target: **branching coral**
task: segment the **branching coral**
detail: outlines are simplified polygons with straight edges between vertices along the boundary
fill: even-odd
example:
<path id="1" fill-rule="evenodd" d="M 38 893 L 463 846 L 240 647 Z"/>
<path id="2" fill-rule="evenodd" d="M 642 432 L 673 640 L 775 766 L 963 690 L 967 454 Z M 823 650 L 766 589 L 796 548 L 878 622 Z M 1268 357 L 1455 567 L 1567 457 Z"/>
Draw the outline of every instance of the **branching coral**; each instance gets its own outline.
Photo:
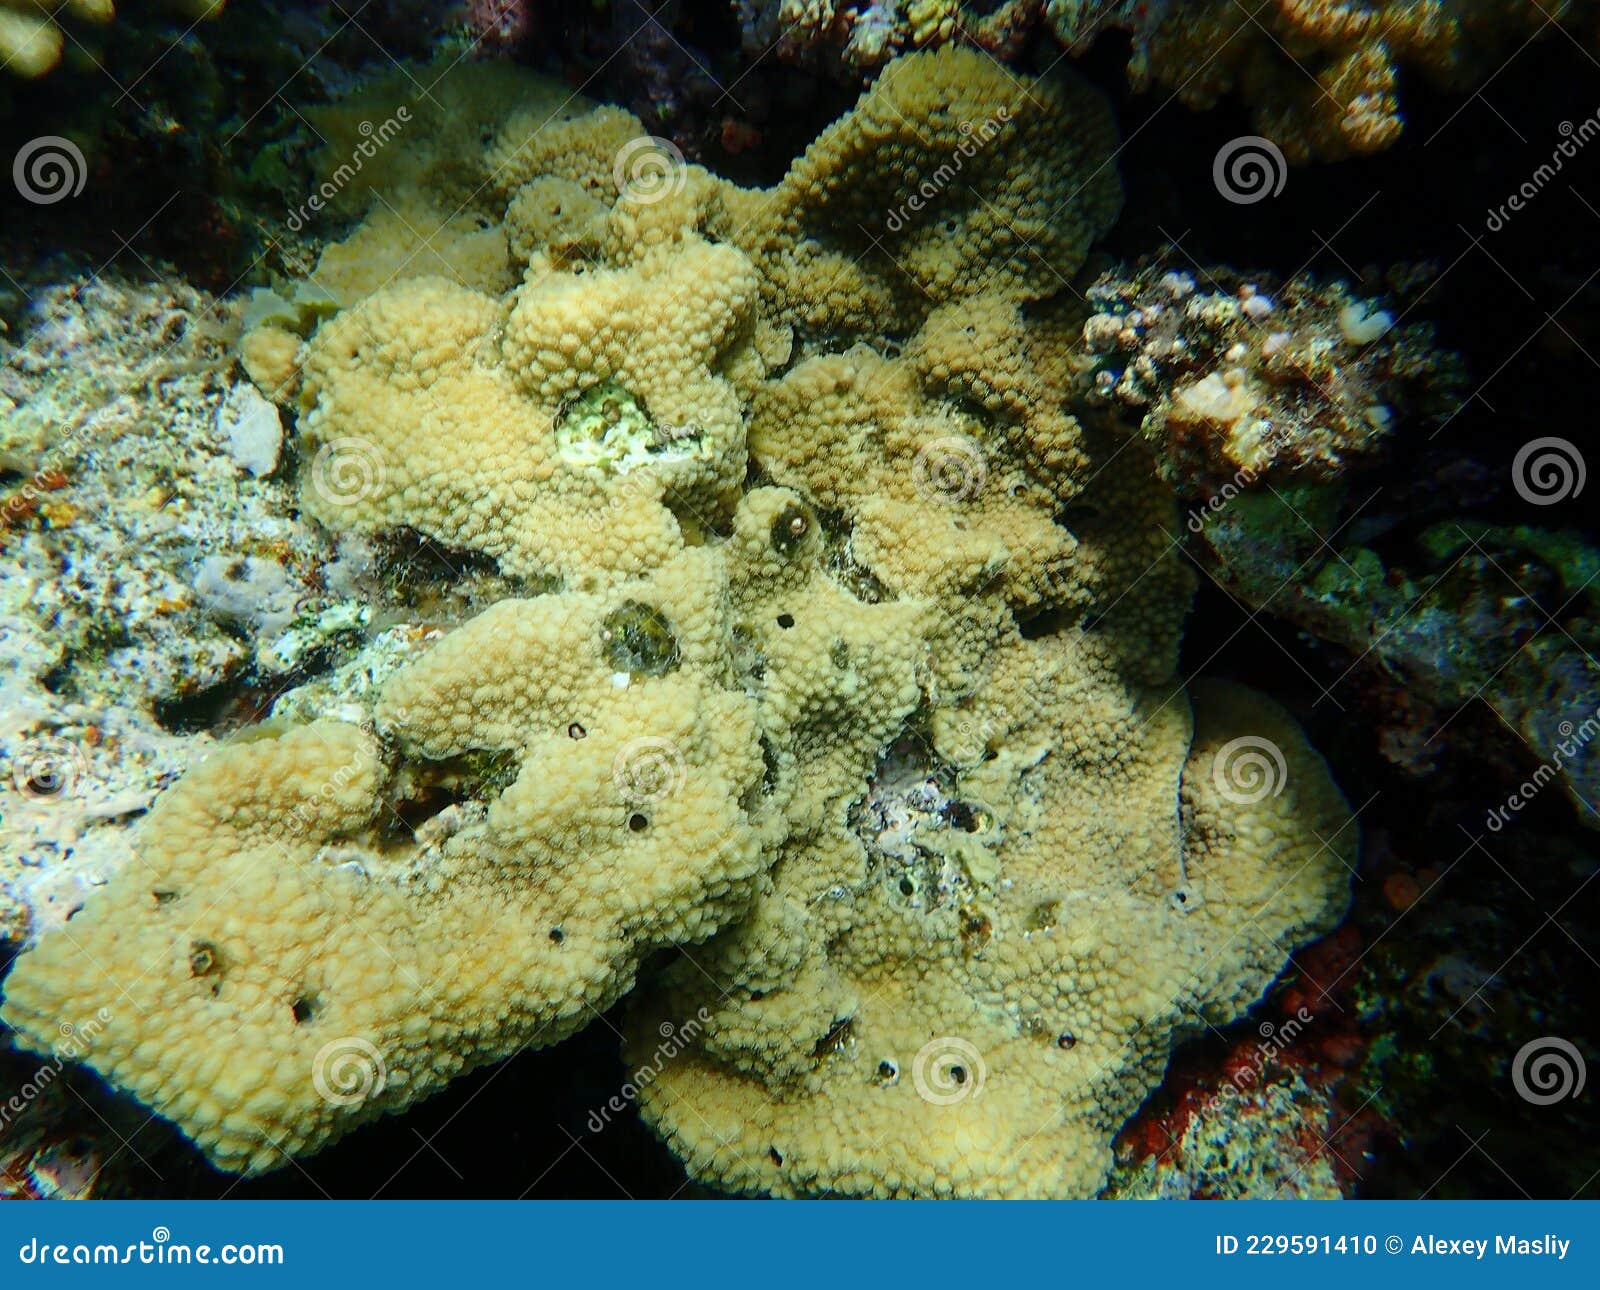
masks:
<path id="1" fill-rule="evenodd" d="M 682 952 L 633 1010 L 634 1042 L 701 1006 L 710 1024 L 647 1092 L 646 1114 L 698 1175 L 727 1188 L 795 1194 L 1091 1194 L 1104 1179 L 1110 1140 L 1197 1016 L 1230 1018 L 1254 1001 L 1293 947 L 1340 915 L 1353 836 L 1338 791 L 1285 714 L 1245 694 L 1190 693 L 1174 668 L 1191 582 L 1168 537 L 1176 512 L 1148 444 L 1079 425 L 1060 288 L 1117 208 L 1107 112 L 1082 88 L 1011 78 L 984 55 L 947 49 L 899 63 L 769 191 L 748 191 L 674 159 L 619 110 L 509 118 L 478 155 L 412 179 L 475 192 L 471 229 L 395 224 L 434 194 L 392 192 L 346 244 L 392 269 L 382 284 L 345 275 L 332 247 L 309 283 L 257 314 L 271 344 L 244 347 L 296 406 L 305 508 L 336 531 L 412 530 L 496 562 L 521 587 L 376 684 L 370 709 L 244 742 L 193 773 L 149 818 L 138 857 L 71 925 L 22 954 L 8 983 L 4 1018 L 37 1049 L 79 1008 L 105 1006 L 87 1061 L 182 1126 L 224 1168 L 266 1169 L 421 1096 L 467 1067 L 566 1035 L 629 989 L 645 955 L 668 944 Z M 1242 742 L 1277 753 L 1267 792 L 1235 784 L 1229 757 Z M 508 258 L 429 253 L 476 237 Z M 900 212 L 888 236 L 856 226 Z"/>

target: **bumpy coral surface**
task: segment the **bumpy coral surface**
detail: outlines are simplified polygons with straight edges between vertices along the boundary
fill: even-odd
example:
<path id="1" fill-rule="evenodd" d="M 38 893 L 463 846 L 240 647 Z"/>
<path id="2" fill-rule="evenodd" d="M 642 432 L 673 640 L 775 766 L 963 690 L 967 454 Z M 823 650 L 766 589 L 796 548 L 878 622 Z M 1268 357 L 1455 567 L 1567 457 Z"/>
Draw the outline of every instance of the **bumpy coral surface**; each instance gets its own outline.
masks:
<path id="1" fill-rule="evenodd" d="M 1106 109 L 1075 85 L 1018 81 L 981 54 L 945 50 L 900 63 L 770 191 L 745 190 L 677 160 L 623 111 L 511 113 L 480 153 L 417 171 L 345 244 L 405 243 L 382 284 L 339 274 L 339 250 L 263 315 L 243 347 L 273 397 L 296 407 L 305 510 L 346 535 L 412 531 L 499 566 L 512 591 L 329 712 L 306 700 L 192 772 L 150 815 L 136 856 L 70 925 L 24 952 L 6 984 L 5 1017 L 25 1045 L 46 1049 L 63 1018 L 106 1010 L 84 1060 L 181 1126 L 225 1169 L 270 1169 L 480 1063 L 567 1035 L 630 988 L 645 957 L 664 945 L 679 952 L 632 1010 L 635 1051 L 691 1012 L 711 1020 L 646 1086 L 644 1112 L 697 1176 L 726 1188 L 787 1194 L 1090 1195 L 1104 1182 L 1113 1134 L 1156 1081 L 1179 1034 L 1249 1007 L 1297 945 L 1340 916 L 1355 834 L 1337 790 L 1286 714 L 1244 692 L 1189 689 L 1174 668 L 1191 583 L 1168 536 L 1176 509 L 1145 442 L 1086 430 L 1067 410 L 1079 374 L 1062 348 L 1061 289 L 1118 206 Z M 439 214 L 399 229 L 393 210 Z M 438 186 L 475 193 L 464 212 Z"/>
<path id="2" fill-rule="evenodd" d="M 0 0 L 0 69 L 23 78 L 38 77 L 52 70 L 61 59 L 68 38 L 60 22 L 93 28 L 109 24 L 115 15 L 115 6 L 110 0 Z M 177 6 L 195 20 L 211 17 L 222 10 L 225 0 L 182 0 Z"/>
<path id="3" fill-rule="evenodd" d="M 1531 0 L 1009 0 L 974 3 L 956 0 L 844 3 L 840 0 L 744 0 L 739 7 L 746 48 L 848 78 L 871 74 L 903 51 L 965 43 L 1013 59 L 1037 30 L 1047 31 L 1072 52 L 1083 53 L 1102 32 L 1125 32 L 1131 46 L 1127 75 L 1135 90 L 1159 87 L 1200 110 L 1233 96 L 1251 110 L 1257 130 L 1277 143 L 1290 160 L 1331 159 L 1379 151 L 1392 145 L 1405 127 L 1400 83 L 1408 70 L 1450 87 L 1462 87 L 1498 68 L 1506 53 L 1558 22 L 1591 39 L 1597 14 L 1593 0 L 1546 4 Z"/>

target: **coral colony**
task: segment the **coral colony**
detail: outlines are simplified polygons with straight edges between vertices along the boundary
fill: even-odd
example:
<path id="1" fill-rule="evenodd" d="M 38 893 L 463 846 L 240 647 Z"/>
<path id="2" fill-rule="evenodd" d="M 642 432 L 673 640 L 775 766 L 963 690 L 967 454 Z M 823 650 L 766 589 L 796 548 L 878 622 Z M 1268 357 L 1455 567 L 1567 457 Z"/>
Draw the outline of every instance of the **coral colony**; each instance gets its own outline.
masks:
<path id="1" fill-rule="evenodd" d="M 27 308 L 0 293 L 0 1022 L 25 1067 L 1 1066 L 0 1195 L 98 1195 L 110 1152 L 68 1133 L 70 1081 L 92 1071 L 103 1097 L 174 1127 L 195 1172 L 286 1177 L 347 1135 L 372 1133 L 475 1069 L 567 1040 L 605 1014 L 628 1079 L 593 1099 L 587 1132 L 652 1131 L 688 1178 L 721 1193 L 793 1198 L 1348 1195 L 1426 1064 L 1396 1037 L 1420 1026 L 1417 1000 L 1488 1027 L 1465 944 L 1421 928 L 1371 951 L 1449 872 L 1364 815 L 1381 774 L 1432 774 L 1454 714 L 1481 699 L 1499 719 L 1502 793 L 1453 813 L 1493 841 L 1535 818 L 1595 826 L 1600 556 L 1583 536 L 1502 508 L 1483 520 L 1422 508 L 1407 545 L 1373 514 L 1345 531 L 1359 480 L 1460 416 L 1471 384 L 1412 276 L 1206 266 L 1171 242 L 1119 246 L 1124 141 L 1105 91 L 1063 62 L 1113 32 L 1109 82 L 1176 93 L 1192 109 L 1229 99 L 1258 131 L 1217 153 L 1214 196 L 1231 210 L 1277 195 L 1288 165 L 1367 157 L 1401 140 L 1401 73 L 1459 85 L 1543 19 L 1519 5 L 1261 3 L 744 3 L 728 22 L 741 47 L 770 49 L 746 114 L 676 102 L 674 5 L 623 35 L 590 13 L 559 37 L 652 69 L 629 110 L 531 68 L 544 11 L 522 0 L 473 0 L 411 71 L 354 77 L 318 48 L 315 141 L 281 131 L 203 215 L 217 229 L 298 173 L 219 295 L 184 273 L 33 276 Z M 92 1 L 0 0 L 4 91 L 68 81 L 80 55 L 148 35 L 144 18 Z M 1368 678 L 1365 765 L 1285 664 L 1211 669 L 1218 612 L 1260 616 Z M 795 70 L 846 93 L 757 181 L 776 78 Z M 1516 493 L 1531 506 L 1582 492 L 1582 452 L 1551 431 L 1516 457 Z M 28 203 L 69 196 L 80 143 L 60 136 L 20 150 L 13 178 Z M 188 21 L 234 22 L 219 0 L 188 0 Z M 1517 1053 L 1517 1090 L 1549 1073 Z"/>

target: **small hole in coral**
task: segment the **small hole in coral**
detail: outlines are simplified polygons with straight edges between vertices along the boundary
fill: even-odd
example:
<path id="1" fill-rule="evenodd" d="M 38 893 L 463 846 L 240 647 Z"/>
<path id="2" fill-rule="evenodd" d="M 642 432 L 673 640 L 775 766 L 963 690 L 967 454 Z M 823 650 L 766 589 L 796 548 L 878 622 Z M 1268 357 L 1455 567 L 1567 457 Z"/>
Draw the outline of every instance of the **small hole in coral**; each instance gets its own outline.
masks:
<path id="1" fill-rule="evenodd" d="M 211 942 L 197 941 L 191 944 L 189 959 L 191 974 L 196 978 L 219 974 L 223 970 L 220 952 Z"/>
<path id="2" fill-rule="evenodd" d="M 915 886 L 909 878 L 902 877 L 899 882 L 898 887 L 902 895 L 909 897 L 915 893 Z"/>
<path id="3" fill-rule="evenodd" d="M 783 1163 L 783 1155 L 774 1147 L 769 1148 L 769 1157 L 772 1161 L 774 1165 L 781 1166 Z"/>
<path id="4" fill-rule="evenodd" d="M 777 625 L 781 628 L 786 630 L 792 628 L 795 623 L 794 617 L 788 613 L 780 613 L 776 619 Z"/>
<path id="5" fill-rule="evenodd" d="M 649 826 L 649 818 L 641 812 L 635 812 L 628 817 L 628 828 L 635 833 L 644 832 Z"/>
<path id="6" fill-rule="evenodd" d="M 560 944 L 564 941 L 565 937 L 563 930 L 559 927 L 551 928 L 548 935 L 551 942 L 555 944 Z"/>
<path id="7" fill-rule="evenodd" d="M 179 892 L 168 890 L 155 890 L 151 893 L 158 907 L 167 905 L 179 899 Z"/>
<path id="8" fill-rule="evenodd" d="M 1062 1032 L 1057 1038 L 1057 1045 L 1061 1050 L 1069 1051 L 1076 1047 L 1077 1041 L 1076 1037 L 1069 1032 Z"/>
<path id="9" fill-rule="evenodd" d="M 577 740 L 585 738 L 587 733 L 584 726 L 577 722 L 572 722 L 567 728 L 567 732 L 570 738 Z"/>
<path id="10" fill-rule="evenodd" d="M 963 1066 L 955 1065 L 950 1068 L 950 1078 L 957 1085 L 964 1085 L 967 1079 L 967 1071 Z"/>
<path id="11" fill-rule="evenodd" d="M 319 1009 L 319 1002 L 315 997 L 307 996 L 302 996 L 295 999 L 291 1005 L 291 1013 L 296 1024 L 304 1024 L 312 1019 Z"/>

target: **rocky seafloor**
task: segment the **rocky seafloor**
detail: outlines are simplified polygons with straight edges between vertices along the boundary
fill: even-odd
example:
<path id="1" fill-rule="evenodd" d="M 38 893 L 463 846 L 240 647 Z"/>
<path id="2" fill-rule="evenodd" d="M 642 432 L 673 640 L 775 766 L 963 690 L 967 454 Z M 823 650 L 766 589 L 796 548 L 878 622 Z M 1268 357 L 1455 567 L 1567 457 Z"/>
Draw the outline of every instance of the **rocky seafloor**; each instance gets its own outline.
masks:
<path id="1" fill-rule="evenodd" d="M 1600 957 L 1596 835 L 1600 718 L 1600 542 L 1585 488 L 1600 337 L 1592 222 L 1600 222 L 1593 21 L 1580 4 L 1531 44 L 1517 15 L 1468 28 L 1449 77 L 1425 43 L 1395 63 L 1392 108 L 1333 144 L 1321 104 L 1243 65 L 1203 94 L 1184 93 L 1159 60 L 1177 57 L 1174 33 L 1141 29 L 1126 6 L 663 6 L 395 5 L 382 14 L 234 3 L 202 24 L 134 13 L 95 40 L 70 38 L 59 68 L 0 82 L 0 138 L 14 158 L 45 132 L 69 141 L 83 166 L 81 192 L 38 203 L 14 171 L 0 243 L 0 943 L 5 965 L 70 924 L 138 855 L 141 821 L 183 773 L 257 730 L 326 719 L 371 725 L 386 687 L 456 627 L 531 586 L 501 554 L 409 522 L 344 529 L 305 497 L 318 446 L 302 427 L 313 404 L 250 371 L 246 337 L 264 325 L 309 338 L 334 310 L 303 285 L 368 212 L 346 194 L 306 211 L 349 127 L 336 106 L 383 76 L 433 88 L 439 60 L 513 66 L 631 109 L 674 164 L 769 186 L 896 54 L 947 43 L 975 47 L 1029 75 L 1072 72 L 1113 105 L 1123 202 L 1119 219 L 1029 307 L 1072 416 L 1140 445 L 1171 498 L 1170 551 L 1195 582 L 1175 669 L 1251 685 L 1292 714 L 1342 790 L 1360 839 L 1349 912 L 1279 958 L 1252 1007 L 1185 1027 L 1157 1085 L 1121 1120 L 1101 1194 L 1114 1197 L 1600 1197 L 1600 1158 L 1571 1147 L 1596 1136 L 1587 1072 L 1600 1050 L 1584 983 Z M 90 1065 L 96 1018 L 64 1019 L 54 1056 L 0 1047 L 0 1196 L 673 1196 L 756 1190 L 707 1182 L 658 1139 L 636 1108 L 640 1062 L 622 1055 L 630 1005 L 605 998 L 590 1024 L 557 1043 L 500 1058 L 320 1151 L 256 1176 L 219 1171 L 179 1130 Z M 940 856 L 959 887 L 982 885 L 974 863 L 905 840 L 970 818 L 943 767 L 920 797 L 891 796 L 876 773 L 851 794 L 852 827 L 894 836 L 870 861 L 902 883 L 926 881 L 905 855 Z M 425 845 L 467 821 L 506 768 L 494 763 L 403 786 L 397 821 Z M 1244 201 L 1217 167 L 1243 136 L 1281 138 L 1287 159 Z M 768 379 L 843 344 L 798 324 Z M 918 307 L 850 342 L 915 350 Z M 1290 43 L 1295 57 L 1337 97 L 1339 49 Z M 807 1055 L 821 1065 L 867 1060 L 842 1025 Z M 578 238 L 535 255 L 626 260 Z M 670 981 L 669 952 L 655 949 L 638 971 Z M 1051 1029 L 1059 1051 L 1093 1036 Z M 1027 639 L 1050 629 L 1016 609 Z"/>

